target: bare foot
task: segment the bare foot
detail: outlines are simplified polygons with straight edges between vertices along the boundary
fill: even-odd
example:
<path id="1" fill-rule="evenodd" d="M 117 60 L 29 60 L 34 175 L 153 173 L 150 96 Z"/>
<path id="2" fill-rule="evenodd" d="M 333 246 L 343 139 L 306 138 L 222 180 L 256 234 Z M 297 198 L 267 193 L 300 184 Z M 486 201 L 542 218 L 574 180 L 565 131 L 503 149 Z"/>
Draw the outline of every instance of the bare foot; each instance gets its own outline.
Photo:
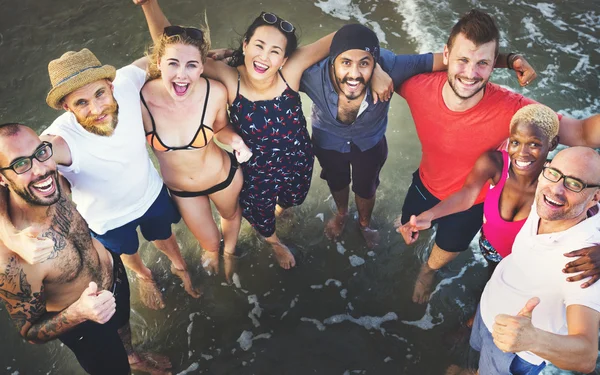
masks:
<path id="1" fill-rule="evenodd" d="M 185 291 L 194 298 L 199 298 L 202 293 L 198 288 L 193 287 L 190 275 L 187 269 L 179 270 L 172 263 L 171 268 L 171 272 L 175 275 L 179 277 L 183 283 Z"/>
<path id="2" fill-rule="evenodd" d="M 201 259 L 202 265 L 209 275 L 215 274 L 214 275 L 218 274 L 219 268 L 219 252 L 217 251 L 212 252 L 208 251 L 204 251 Z"/>
<path id="3" fill-rule="evenodd" d="M 231 284 L 233 280 L 233 274 L 236 272 L 237 268 L 237 264 L 239 257 L 233 254 L 230 254 L 225 252 L 223 255 L 224 261 L 224 270 L 225 276 L 227 283 Z"/>
<path id="4" fill-rule="evenodd" d="M 327 238 L 331 240 L 336 240 L 340 236 L 343 231 L 346 222 L 349 214 L 341 214 L 337 213 L 335 216 L 328 220 L 324 231 Z"/>
<path id="5" fill-rule="evenodd" d="M 378 231 L 369 227 L 366 227 L 360 226 L 360 230 L 366 242 L 367 248 L 372 249 L 378 245 L 380 241 L 380 235 Z"/>
<path id="6" fill-rule="evenodd" d="M 157 310 L 165 307 L 161 291 L 158 288 L 156 282 L 152 279 L 140 278 L 138 275 L 138 282 L 140 297 L 141 300 L 144 305 L 151 309 Z"/>
<path id="7" fill-rule="evenodd" d="M 416 281 L 412 299 L 414 303 L 422 304 L 428 302 L 433 288 L 433 283 L 436 271 L 428 266 L 426 261 L 421 267 L 419 274 Z"/>
<path id="8" fill-rule="evenodd" d="M 289 269 L 295 266 L 296 262 L 294 257 L 287 246 L 280 242 L 275 243 L 271 243 L 274 254 L 280 266 L 285 269 Z"/>
<path id="9" fill-rule="evenodd" d="M 168 371 L 172 366 L 170 361 L 168 357 L 155 353 L 145 352 L 141 352 L 133 355 L 129 357 L 129 361 L 131 369 L 132 370 L 140 371 L 149 373 L 152 375 L 164 375 L 171 374 L 171 371 Z"/>

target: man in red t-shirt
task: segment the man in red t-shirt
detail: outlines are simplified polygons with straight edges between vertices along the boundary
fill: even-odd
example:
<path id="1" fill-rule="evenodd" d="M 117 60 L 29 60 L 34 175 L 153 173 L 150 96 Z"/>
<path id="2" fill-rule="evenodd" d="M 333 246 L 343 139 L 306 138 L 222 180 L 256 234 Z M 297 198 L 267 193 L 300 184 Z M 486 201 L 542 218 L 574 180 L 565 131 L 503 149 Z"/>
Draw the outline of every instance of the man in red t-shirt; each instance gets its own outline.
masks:
<path id="1" fill-rule="evenodd" d="M 406 224 L 412 215 L 418 215 L 460 189 L 476 160 L 483 152 L 497 148 L 509 135 L 509 122 L 516 110 L 535 101 L 488 82 L 498 55 L 499 32 L 492 18 L 481 11 L 473 10 L 463 16 L 453 28 L 443 52 L 444 63 L 448 65 L 448 72 L 420 74 L 404 82 L 399 92 L 408 102 L 422 146 L 422 158 L 419 168 L 413 175 L 413 180 L 404 202 L 401 221 Z M 413 301 L 417 303 L 427 302 L 433 287 L 435 271 L 446 265 L 467 247 L 482 225 L 483 203 L 488 187 L 484 187 L 475 204 L 471 209 L 436 220 L 438 226 L 434 245 L 428 261 L 422 266 L 415 285 Z M 583 120 L 561 116 L 559 136 L 562 144 L 600 147 L 600 114 Z M 507 62 L 510 68 L 515 55 L 508 55 Z"/>

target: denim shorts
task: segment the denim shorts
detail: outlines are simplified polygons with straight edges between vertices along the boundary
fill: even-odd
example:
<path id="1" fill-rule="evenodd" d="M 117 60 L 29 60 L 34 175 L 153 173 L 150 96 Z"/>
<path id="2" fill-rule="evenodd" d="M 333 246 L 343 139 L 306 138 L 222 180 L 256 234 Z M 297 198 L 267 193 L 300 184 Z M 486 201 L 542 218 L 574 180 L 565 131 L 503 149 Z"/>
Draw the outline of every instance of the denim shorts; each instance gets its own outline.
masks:
<path id="1" fill-rule="evenodd" d="M 472 348 L 480 352 L 479 371 L 479 375 L 538 375 L 546 365 L 544 361 L 539 365 L 532 364 L 524 360 L 514 353 L 506 353 L 500 350 L 495 344 L 491 333 L 485 325 L 482 319 L 479 305 L 473 325 L 470 340 L 470 344 Z"/>

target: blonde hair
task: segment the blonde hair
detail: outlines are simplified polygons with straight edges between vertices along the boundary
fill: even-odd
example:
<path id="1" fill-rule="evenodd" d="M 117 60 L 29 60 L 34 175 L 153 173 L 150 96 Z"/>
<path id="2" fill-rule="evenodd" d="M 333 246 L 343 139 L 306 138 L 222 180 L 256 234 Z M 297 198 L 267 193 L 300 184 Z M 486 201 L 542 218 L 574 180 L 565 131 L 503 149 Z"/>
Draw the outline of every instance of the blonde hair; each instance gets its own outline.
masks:
<path id="1" fill-rule="evenodd" d="M 194 39 L 186 35 L 178 35 L 168 36 L 163 33 L 160 37 L 158 41 L 151 46 L 146 53 L 150 60 L 150 63 L 148 69 L 148 75 L 149 79 L 159 78 L 161 75 L 160 69 L 158 67 L 158 63 L 164 54 L 165 50 L 168 45 L 179 44 L 189 45 L 197 47 L 201 55 L 202 63 L 205 63 L 208 52 L 211 46 L 210 37 L 210 32 L 207 21 L 205 26 L 201 26 L 197 28 L 202 31 L 202 40 Z M 206 20 L 206 13 L 205 15 L 205 22 Z"/>
<path id="2" fill-rule="evenodd" d="M 541 104 L 531 104 L 523 107 L 515 113 L 511 120 L 509 130 L 512 132 L 513 127 L 517 124 L 533 125 L 540 129 L 547 138 L 550 141 L 558 135 L 559 127 L 559 120 L 557 115 L 553 110 L 546 106 Z"/>

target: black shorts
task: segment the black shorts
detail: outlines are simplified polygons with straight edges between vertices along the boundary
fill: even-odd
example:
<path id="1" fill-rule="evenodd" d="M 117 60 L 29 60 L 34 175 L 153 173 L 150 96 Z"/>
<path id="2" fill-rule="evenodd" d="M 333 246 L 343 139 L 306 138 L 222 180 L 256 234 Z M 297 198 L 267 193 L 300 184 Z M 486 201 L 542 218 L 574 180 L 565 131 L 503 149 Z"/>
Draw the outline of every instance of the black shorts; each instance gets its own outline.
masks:
<path id="1" fill-rule="evenodd" d="M 483 214 L 483 203 L 475 205 L 468 210 L 450 215 L 444 217 L 433 221 L 432 225 L 437 224 L 437 228 L 435 242 L 440 249 L 450 252 L 460 252 L 466 250 L 474 237 L 482 226 Z M 413 174 L 413 179 L 406 196 L 402 209 L 402 215 L 401 220 L 403 224 L 409 221 L 411 215 L 418 215 L 434 206 L 441 201 L 434 196 L 426 189 L 421 180 L 418 169 Z"/>
<path id="2" fill-rule="evenodd" d="M 387 158 L 388 152 L 387 140 L 384 136 L 377 144 L 368 150 L 362 151 L 354 144 L 351 145 L 351 151 L 347 153 L 324 149 L 319 147 L 315 144 L 313 146 L 314 152 L 322 168 L 320 177 L 326 181 L 331 191 L 335 192 L 346 188 L 352 180 L 352 191 L 361 198 L 368 199 L 372 198 L 375 194 L 380 182 L 379 177 L 380 172 Z"/>
<path id="3" fill-rule="evenodd" d="M 124 266 L 117 254 L 110 252 L 113 258 L 113 286 L 111 290 L 116 300 L 116 312 L 108 322 L 101 324 L 91 321 L 85 321 L 66 333 L 60 336 L 59 340 L 72 350 L 83 369 L 88 373 L 102 375 L 108 374 L 115 375 L 126 375 L 130 373 L 130 368 L 126 351 L 117 330 L 123 327 L 129 322 L 130 312 L 130 294 L 128 281 Z"/>

